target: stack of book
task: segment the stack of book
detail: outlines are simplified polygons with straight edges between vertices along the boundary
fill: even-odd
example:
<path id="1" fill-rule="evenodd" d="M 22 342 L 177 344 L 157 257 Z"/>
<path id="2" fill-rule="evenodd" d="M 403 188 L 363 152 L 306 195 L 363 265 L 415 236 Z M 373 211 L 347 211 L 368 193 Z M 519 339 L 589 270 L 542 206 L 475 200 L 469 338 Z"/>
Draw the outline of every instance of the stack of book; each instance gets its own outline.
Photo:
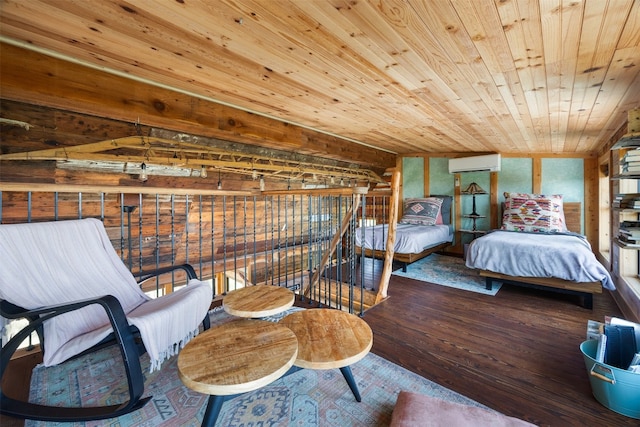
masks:
<path id="1" fill-rule="evenodd" d="M 623 247 L 640 248 L 640 221 L 621 221 L 618 231 L 618 241 Z"/>
<path id="2" fill-rule="evenodd" d="M 631 174 L 631 175 L 640 173 L 640 149 L 634 149 L 626 152 L 622 159 L 620 163 L 622 167 L 622 174 Z"/>
<path id="3" fill-rule="evenodd" d="M 636 193 L 624 193 L 622 194 L 616 194 L 611 205 L 615 208 L 622 209 L 640 209 L 640 194 Z"/>
<path id="4" fill-rule="evenodd" d="M 587 339 L 594 339 L 598 340 L 598 345 L 595 359 L 598 362 L 622 369 L 638 372 L 640 369 L 640 324 L 614 317 L 607 316 L 604 323 L 589 320 L 587 326 Z"/>
<path id="5" fill-rule="evenodd" d="M 620 241 L 628 246 L 638 245 L 640 248 L 640 228 L 636 227 L 632 228 L 620 228 L 618 237 Z"/>

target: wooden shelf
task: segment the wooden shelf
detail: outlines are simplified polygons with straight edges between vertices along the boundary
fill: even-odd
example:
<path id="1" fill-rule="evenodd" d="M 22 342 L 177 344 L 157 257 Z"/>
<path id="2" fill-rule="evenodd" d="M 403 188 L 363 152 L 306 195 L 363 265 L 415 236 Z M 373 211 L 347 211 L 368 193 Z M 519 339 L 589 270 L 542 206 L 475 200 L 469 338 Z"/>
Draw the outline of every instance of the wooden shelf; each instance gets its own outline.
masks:
<path id="1" fill-rule="evenodd" d="M 640 193 L 624 192 L 620 192 L 614 195 L 614 199 L 611 204 L 611 209 L 613 213 L 618 213 L 620 222 L 614 227 L 613 232 L 614 236 L 612 240 L 615 245 L 623 249 L 636 250 L 640 250 L 640 242 L 634 243 L 620 238 L 620 230 L 627 228 L 623 225 L 626 217 L 625 214 L 635 214 L 637 220 L 640 220 L 640 208 L 636 208 L 632 206 L 616 206 L 616 204 L 628 205 L 633 205 L 635 201 L 640 199 Z M 627 135 L 611 148 L 615 151 L 619 150 L 618 156 L 624 155 L 632 149 L 637 150 L 640 146 L 640 139 L 637 134 L 634 135 Z M 640 172 L 623 172 L 615 174 L 610 178 L 613 180 L 618 180 L 625 179 L 636 180 L 640 179 Z M 619 157 L 619 162 L 622 166 L 628 162 L 623 161 L 624 157 Z"/>
<path id="2" fill-rule="evenodd" d="M 475 230 L 463 229 L 458 230 L 463 233 L 474 234 L 474 235 L 478 234 L 479 235 L 486 234 L 487 231 L 485 230 Z"/>
<path id="3" fill-rule="evenodd" d="M 622 241 L 615 237 L 614 241 L 618 246 L 625 249 L 640 250 L 640 243 L 636 244 L 631 244 L 627 242 Z"/>
<path id="4" fill-rule="evenodd" d="M 640 208 L 628 208 L 612 207 L 612 210 L 616 212 L 618 212 L 625 213 L 623 212 L 630 213 L 639 213 L 640 215 Z"/>
<path id="5" fill-rule="evenodd" d="M 640 173 L 638 174 L 619 174 L 611 176 L 612 181 L 613 180 L 630 179 L 640 179 Z"/>

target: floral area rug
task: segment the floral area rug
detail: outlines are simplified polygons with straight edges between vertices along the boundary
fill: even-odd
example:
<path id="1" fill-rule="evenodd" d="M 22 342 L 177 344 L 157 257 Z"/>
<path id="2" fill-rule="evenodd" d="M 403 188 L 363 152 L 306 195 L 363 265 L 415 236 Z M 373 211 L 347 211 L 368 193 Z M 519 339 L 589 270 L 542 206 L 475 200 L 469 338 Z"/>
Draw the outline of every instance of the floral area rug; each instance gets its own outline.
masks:
<path id="1" fill-rule="evenodd" d="M 277 427 L 294 426 L 359 427 L 388 426 L 399 391 L 408 390 L 450 401 L 478 407 L 482 405 L 371 353 L 351 367 L 362 396 L 362 402 L 357 402 L 339 370 L 314 370 L 304 369 L 284 377 L 261 389 L 240 395 L 224 403 L 216 425 L 228 427 L 267 426 Z M 32 377 L 30 401 L 65 406 L 92 406 L 122 402 L 128 398 L 127 384 L 123 377 L 122 363 L 116 347 L 110 347 L 53 367 L 35 367 Z M 145 376 L 145 396 L 152 395 L 151 401 L 140 410 L 118 418 L 80 423 L 56 423 L 27 420 L 27 427 L 43 426 L 128 426 L 140 427 L 175 426 L 200 426 L 206 407 L 208 396 L 193 391 L 183 385 L 177 374 L 177 356 L 164 363 L 160 371 L 148 374 L 149 358 L 145 354 L 141 359 Z M 231 317 L 222 311 L 212 312 L 212 324 L 230 321 Z"/>
<path id="2" fill-rule="evenodd" d="M 502 284 L 493 282 L 492 290 L 486 290 L 484 278 L 480 277 L 477 270 L 471 269 L 465 266 L 464 260 L 461 258 L 436 254 L 432 254 L 407 266 L 407 271 L 397 270 L 391 274 L 422 281 L 484 294 L 495 296 L 499 290 Z"/>

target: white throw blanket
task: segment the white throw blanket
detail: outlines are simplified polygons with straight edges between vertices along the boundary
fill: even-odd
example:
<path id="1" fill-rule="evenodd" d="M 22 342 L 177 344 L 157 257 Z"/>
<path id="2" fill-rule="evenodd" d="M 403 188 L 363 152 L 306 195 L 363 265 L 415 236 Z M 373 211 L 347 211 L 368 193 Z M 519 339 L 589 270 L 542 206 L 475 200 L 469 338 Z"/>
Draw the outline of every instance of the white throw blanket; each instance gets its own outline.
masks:
<path id="1" fill-rule="evenodd" d="M 109 294 L 115 296 L 121 304 L 130 324 L 137 327 L 151 360 L 151 371 L 157 369 L 165 359 L 173 355 L 198 333 L 198 327 L 208 311 L 212 296 L 211 288 L 204 282 L 192 279 L 188 285 L 171 294 L 153 300 L 142 292 L 135 279 L 114 250 L 101 221 L 90 219 L 23 224 L 0 225 L 0 298 L 28 309 L 33 309 L 80 300 L 96 298 Z M 54 318 L 44 323 L 44 341 L 43 363 L 47 366 L 58 364 L 98 343 L 113 330 L 102 307 L 94 304 Z"/>

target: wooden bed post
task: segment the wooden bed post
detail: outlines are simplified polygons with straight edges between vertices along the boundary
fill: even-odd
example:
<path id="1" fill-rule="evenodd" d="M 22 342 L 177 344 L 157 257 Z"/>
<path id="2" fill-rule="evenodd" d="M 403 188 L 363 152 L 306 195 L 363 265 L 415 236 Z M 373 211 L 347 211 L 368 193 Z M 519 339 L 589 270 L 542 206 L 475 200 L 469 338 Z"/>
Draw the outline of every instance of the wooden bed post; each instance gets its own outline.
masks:
<path id="1" fill-rule="evenodd" d="M 391 196 L 387 238 L 386 247 L 386 251 L 383 269 L 378 287 L 378 291 L 375 302 L 376 304 L 387 298 L 388 285 L 391 274 L 394 255 L 394 250 L 398 218 L 400 178 L 401 174 L 396 168 L 392 173 L 391 184 Z"/>

